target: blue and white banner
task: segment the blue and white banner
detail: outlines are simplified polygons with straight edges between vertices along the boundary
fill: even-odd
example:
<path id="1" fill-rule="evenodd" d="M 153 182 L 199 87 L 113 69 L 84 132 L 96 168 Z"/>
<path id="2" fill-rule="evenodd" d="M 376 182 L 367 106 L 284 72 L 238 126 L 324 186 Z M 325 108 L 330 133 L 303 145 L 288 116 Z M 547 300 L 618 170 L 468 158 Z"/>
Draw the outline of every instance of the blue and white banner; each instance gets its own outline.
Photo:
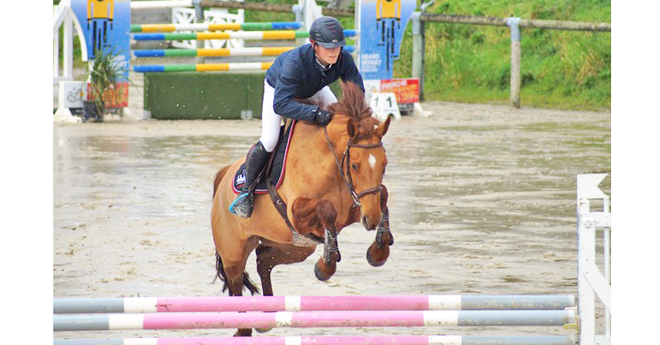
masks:
<path id="1" fill-rule="evenodd" d="M 95 58 L 95 51 L 108 49 L 119 55 L 117 59 L 119 63 L 126 63 L 126 71 L 130 70 L 128 65 L 130 58 L 130 23 L 131 19 L 130 0 L 71 0 L 71 7 L 77 18 L 82 28 L 84 35 L 84 41 L 86 45 L 88 61 Z M 128 71 L 125 76 L 128 78 Z"/>
<path id="2" fill-rule="evenodd" d="M 360 8 L 360 32 L 359 69 L 364 79 L 393 79 L 393 61 L 399 58 L 400 43 L 409 18 L 416 8 L 416 0 L 361 0 L 359 4 Z"/>

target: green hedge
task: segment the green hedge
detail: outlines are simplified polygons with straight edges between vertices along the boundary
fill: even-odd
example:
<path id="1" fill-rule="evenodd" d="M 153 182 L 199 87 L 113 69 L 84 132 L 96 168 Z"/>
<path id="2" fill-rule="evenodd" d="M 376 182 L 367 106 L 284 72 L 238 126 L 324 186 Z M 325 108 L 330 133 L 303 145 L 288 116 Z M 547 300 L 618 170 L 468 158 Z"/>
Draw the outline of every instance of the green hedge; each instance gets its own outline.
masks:
<path id="1" fill-rule="evenodd" d="M 255 73 L 191 72 L 170 72 L 166 73 L 144 73 L 144 109 L 150 112 L 151 118 L 165 120 L 192 119 L 227 119 L 260 118 L 263 93 L 264 72 Z M 334 93 L 340 98 L 341 93 L 337 81 L 330 86 Z"/>

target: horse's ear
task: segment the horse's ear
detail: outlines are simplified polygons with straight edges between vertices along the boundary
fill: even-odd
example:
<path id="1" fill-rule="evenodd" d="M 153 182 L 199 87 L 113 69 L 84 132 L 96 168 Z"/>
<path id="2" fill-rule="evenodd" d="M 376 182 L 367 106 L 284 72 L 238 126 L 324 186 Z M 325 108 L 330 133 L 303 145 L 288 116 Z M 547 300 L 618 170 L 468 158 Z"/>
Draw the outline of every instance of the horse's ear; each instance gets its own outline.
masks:
<path id="1" fill-rule="evenodd" d="M 377 130 L 378 135 L 382 138 L 386 133 L 388 130 L 392 117 L 390 116 L 388 116 L 384 123 L 382 123 L 380 127 Z"/>
<path id="2" fill-rule="evenodd" d="M 357 136 L 358 132 L 358 122 L 355 120 L 351 118 L 347 123 L 347 130 L 348 136 L 352 139 L 353 139 Z"/>

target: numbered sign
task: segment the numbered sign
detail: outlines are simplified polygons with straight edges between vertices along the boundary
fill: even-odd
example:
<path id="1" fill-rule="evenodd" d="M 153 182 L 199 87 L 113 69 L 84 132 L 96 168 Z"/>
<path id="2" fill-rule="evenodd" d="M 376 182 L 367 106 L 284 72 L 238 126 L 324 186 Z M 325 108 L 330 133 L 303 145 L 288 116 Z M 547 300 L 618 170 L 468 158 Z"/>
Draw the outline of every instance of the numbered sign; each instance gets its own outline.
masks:
<path id="1" fill-rule="evenodd" d="M 396 97 L 394 93 L 382 93 L 374 92 L 371 97 L 370 106 L 373 110 L 374 114 L 379 120 L 383 121 L 387 119 L 387 117 L 391 116 L 395 119 L 400 119 L 401 116 Z"/>
<path id="2" fill-rule="evenodd" d="M 63 81 L 59 83 L 59 91 L 58 108 L 83 108 L 83 99 L 86 99 L 86 88 L 83 87 L 83 81 Z"/>

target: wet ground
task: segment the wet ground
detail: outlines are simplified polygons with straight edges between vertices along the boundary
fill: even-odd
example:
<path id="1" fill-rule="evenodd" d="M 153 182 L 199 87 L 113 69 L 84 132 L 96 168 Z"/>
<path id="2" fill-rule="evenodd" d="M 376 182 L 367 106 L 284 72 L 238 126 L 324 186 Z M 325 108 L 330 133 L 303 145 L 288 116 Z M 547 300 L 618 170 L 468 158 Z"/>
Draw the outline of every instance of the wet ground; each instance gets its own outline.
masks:
<path id="1" fill-rule="evenodd" d="M 611 171 L 611 113 L 572 112 L 534 109 L 514 110 L 507 106 L 475 105 L 429 102 L 422 106 L 434 116 L 427 118 L 406 116 L 392 124 L 384 140 L 389 163 L 384 181 L 390 193 L 391 224 L 395 239 L 389 261 L 380 269 L 367 264 L 364 253 L 376 235 L 356 224 L 343 230 L 338 239 L 343 258 L 336 273 L 328 282 L 317 282 L 312 269 L 322 247 L 304 263 L 277 267 L 273 273 L 275 295 L 399 294 L 576 294 L 576 174 Z M 259 121 L 121 121 L 100 123 L 54 124 L 54 156 L 53 297 L 221 296 L 221 283 L 212 284 L 215 262 L 210 223 L 212 181 L 217 170 L 244 155 L 261 134 Z M 267 335 L 368 334 L 567 334 L 560 327 L 525 327 L 512 329 L 490 328 L 275 329 Z M 84 337 L 193 336 L 230 336 L 235 330 L 198 330 L 177 332 L 90 332 Z M 248 272 L 258 281 L 253 254 L 248 264 Z M 600 186 L 610 195 L 610 176 Z M 57 338 L 74 336 L 66 332 L 54 334 Z"/>

